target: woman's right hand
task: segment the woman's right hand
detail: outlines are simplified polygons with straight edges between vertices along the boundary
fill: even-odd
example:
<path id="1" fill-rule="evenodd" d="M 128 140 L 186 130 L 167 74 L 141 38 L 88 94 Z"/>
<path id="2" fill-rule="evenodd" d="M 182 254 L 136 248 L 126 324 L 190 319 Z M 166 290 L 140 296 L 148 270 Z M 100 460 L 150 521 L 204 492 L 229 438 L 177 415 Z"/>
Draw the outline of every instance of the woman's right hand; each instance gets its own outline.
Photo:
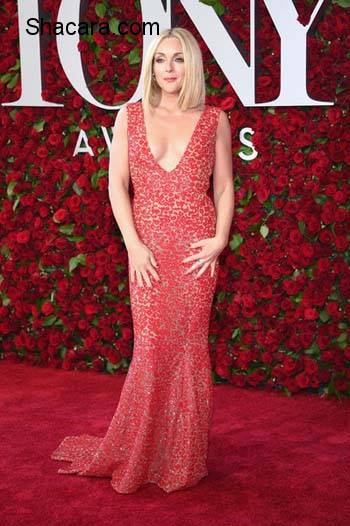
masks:
<path id="1" fill-rule="evenodd" d="M 154 267 L 156 267 L 157 263 L 153 254 L 151 250 L 141 241 L 138 241 L 128 247 L 128 254 L 131 277 L 131 282 L 134 283 L 135 279 L 135 272 L 137 279 L 138 285 L 142 287 L 143 285 L 143 278 L 149 287 L 152 287 L 151 281 L 148 273 L 150 273 L 153 277 L 159 281 L 160 279 L 158 274 Z"/>

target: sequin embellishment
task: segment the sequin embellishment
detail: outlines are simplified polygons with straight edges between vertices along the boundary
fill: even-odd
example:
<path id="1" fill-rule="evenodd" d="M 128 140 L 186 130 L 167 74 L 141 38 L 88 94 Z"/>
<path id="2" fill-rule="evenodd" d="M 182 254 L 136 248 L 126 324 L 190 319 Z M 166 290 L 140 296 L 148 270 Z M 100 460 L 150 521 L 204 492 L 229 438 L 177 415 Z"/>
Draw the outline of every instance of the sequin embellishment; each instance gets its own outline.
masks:
<path id="1" fill-rule="evenodd" d="M 212 414 L 212 387 L 208 337 L 210 314 L 217 280 L 218 264 L 212 278 L 209 267 L 199 278 L 194 277 L 198 270 L 185 275 L 184 271 L 194 262 L 183 263 L 182 259 L 199 251 L 189 247 L 190 243 L 215 235 L 216 215 L 213 201 L 207 194 L 215 160 L 215 143 L 220 107 L 206 105 L 183 156 L 173 170 L 167 171 L 156 162 L 148 146 L 142 106 L 140 101 L 127 104 L 129 169 L 134 192 L 132 208 L 135 227 L 142 241 L 152 250 L 158 264 L 157 269 L 160 281 L 152 279 L 152 288 L 132 283 L 128 267 L 130 297 L 134 334 L 133 355 L 116 410 L 104 437 L 97 437 L 86 434 L 65 437 L 50 458 L 72 462 L 68 469 L 59 469 L 58 473 L 111 478 L 111 485 L 118 493 L 132 493 L 145 483 L 155 483 L 167 493 L 195 485 L 202 478 L 208 475 L 207 462 L 209 432 Z"/>

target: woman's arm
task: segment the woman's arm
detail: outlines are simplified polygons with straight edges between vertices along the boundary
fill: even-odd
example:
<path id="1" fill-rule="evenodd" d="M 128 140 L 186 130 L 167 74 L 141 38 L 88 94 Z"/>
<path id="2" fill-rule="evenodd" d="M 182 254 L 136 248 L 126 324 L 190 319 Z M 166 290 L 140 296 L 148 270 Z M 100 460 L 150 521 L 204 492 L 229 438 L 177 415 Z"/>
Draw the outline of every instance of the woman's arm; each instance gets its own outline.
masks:
<path id="1" fill-rule="evenodd" d="M 232 144 L 230 122 L 225 112 L 221 110 L 220 112 L 216 138 L 216 159 L 213 174 L 213 185 L 214 201 L 217 215 L 216 226 L 216 236 L 221 242 L 225 248 L 229 240 L 230 229 L 234 211 L 234 189 L 232 169 Z"/>
<path id="2" fill-rule="evenodd" d="M 135 227 L 129 193 L 129 182 L 130 176 L 129 171 L 128 148 L 127 125 L 127 111 L 125 106 L 118 111 L 115 122 L 110 152 L 109 167 L 109 183 L 108 188 L 109 196 L 113 213 L 123 237 L 128 253 L 130 268 L 131 281 L 135 282 L 135 274 L 139 286 L 143 286 L 144 280 L 149 288 L 153 285 L 149 277 L 151 275 L 157 280 L 161 279 L 155 269 L 157 263 L 152 251 L 144 244 L 138 235 Z"/>
<path id="3" fill-rule="evenodd" d="M 109 167 L 109 178 L 108 191 L 113 214 L 121 232 L 127 249 L 140 241 L 134 224 L 129 193 L 129 180 L 128 149 L 127 126 L 127 111 L 125 106 L 118 111 L 113 130 L 113 136 L 110 150 Z"/>
<path id="4" fill-rule="evenodd" d="M 195 260 L 192 266 L 186 270 L 185 274 L 193 271 L 199 268 L 196 278 L 205 272 L 209 265 L 211 266 L 211 275 L 214 276 L 215 266 L 219 256 L 228 243 L 230 230 L 234 209 L 234 190 L 232 170 L 232 151 L 230 123 L 225 112 L 221 110 L 219 116 L 219 120 L 217 128 L 215 151 L 216 158 L 213 173 L 213 179 L 214 201 L 216 212 L 216 232 L 214 237 L 200 240 L 190 244 L 190 248 L 201 248 L 201 251 L 185 258 L 181 262 L 187 262 Z"/>

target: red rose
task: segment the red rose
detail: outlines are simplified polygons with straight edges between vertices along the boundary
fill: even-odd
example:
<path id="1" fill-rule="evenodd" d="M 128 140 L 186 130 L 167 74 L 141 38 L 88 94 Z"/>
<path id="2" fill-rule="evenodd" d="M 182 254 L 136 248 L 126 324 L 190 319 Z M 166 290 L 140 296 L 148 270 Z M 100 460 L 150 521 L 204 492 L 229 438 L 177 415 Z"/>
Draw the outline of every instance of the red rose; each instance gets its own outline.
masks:
<path id="1" fill-rule="evenodd" d="M 58 209 L 53 216 L 53 220 L 58 223 L 60 223 L 66 221 L 67 219 L 68 214 L 66 209 L 60 208 L 62 209 Z"/>
<path id="2" fill-rule="evenodd" d="M 220 89 L 222 86 L 224 82 L 224 80 L 223 78 L 218 76 L 219 75 L 215 75 L 210 78 L 210 82 L 213 88 L 218 89 Z"/>
<path id="3" fill-rule="evenodd" d="M 304 311 L 304 316 L 306 320 L 316 320 L 319 316 L 319 314 L 315 309 L 311 308 L 305 308 Z"/>
<path id="4" fill-rule="evenodd" d="M 89 303 L 84 306 L 84 312 L 89 316 L 96 314 L 98 311 L 99 310 L 97 305 L 95 304 Z"/>
<path id="5" fill-rule="evenodd" d="M 316 360 L 312 359 L 308 357 L 304 357 L 305 372 L 309 375 L 318 371 L 318 366 Z"/>
<path id="6" fill-rule="evenodd" d="M 54 308 L 51 302 L 49 301 L 45 301 L 42 305 L 41 310 L 44 315 L 47 316 L 53 313 L 54 312 Z"/>
<path id="7" fill-rule="evenodd" d="M 338 251 L 342 252 L 346 251 L 349 245 L 349 241 L 346 235 L 342 235 L 344 236 L 337 236 L 335 240 L 335 245 Z"/>
<path id="8" fill-rule="evenodd" d="M 43 158 L 47 157 L 48 153 L 48 149 L 44 146 L 39 146 L 36 152 L 39 158 Z"/>
<path id="9" fill-rule="evenodd" d="M 267 188 L 259 188 L 256 193 L 259 201 L 262 202 L 266 201 L 270 194 L 270 190 Z"/>
<path id="10" fill-rule="evenodd" d="M 22 244 L 27 244 L 30 238 L 30 233 L 28 230 L 24 230 L 16 233 L 16 239 L 17 243 Z"/>
<path id="11" fill-rule="evenodd" d="M 305 373 L 298 373 L 300 374 L 296 375 L 295 380 L 297 384 L 300 388 L 304 388 L 308 387 L 310 382 L 309 375 Z"/>
<path id="12" fill-rule="evenodd" d="M 223 111 L 229 111 L 233 109 L 235 101 L 235 98 L 232 96 L 224 96 L 221 100 L 220 106 Z"/>

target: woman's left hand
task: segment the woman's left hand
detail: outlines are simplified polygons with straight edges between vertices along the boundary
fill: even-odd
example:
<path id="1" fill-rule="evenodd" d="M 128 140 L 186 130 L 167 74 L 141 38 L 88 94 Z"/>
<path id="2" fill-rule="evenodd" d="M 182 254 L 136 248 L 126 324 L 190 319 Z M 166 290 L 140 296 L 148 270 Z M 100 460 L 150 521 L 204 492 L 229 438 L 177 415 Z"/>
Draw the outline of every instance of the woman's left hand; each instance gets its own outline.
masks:
<path id="1" fill-rule="evenodd" d="M 225 247 L 226 243 L 218 237 L 214 236 L 215 237 L 207 238 L 197 241 L 190 244 L 190 248 L 195 248 L 200 247 L 203 249 L 201 251 L 189 256 L 182 260 L 182 262 L 187 262 L 191 261 L 196 260 L 194 264 L 190 268 L 185 271 L 185 275 L 199 267 L 201 268 L 195 277 L 198 278 L 210 265 L 211 269 L 211 277 L 215 276 L 214 275 L 215 267 L 219 255 Z"/>

